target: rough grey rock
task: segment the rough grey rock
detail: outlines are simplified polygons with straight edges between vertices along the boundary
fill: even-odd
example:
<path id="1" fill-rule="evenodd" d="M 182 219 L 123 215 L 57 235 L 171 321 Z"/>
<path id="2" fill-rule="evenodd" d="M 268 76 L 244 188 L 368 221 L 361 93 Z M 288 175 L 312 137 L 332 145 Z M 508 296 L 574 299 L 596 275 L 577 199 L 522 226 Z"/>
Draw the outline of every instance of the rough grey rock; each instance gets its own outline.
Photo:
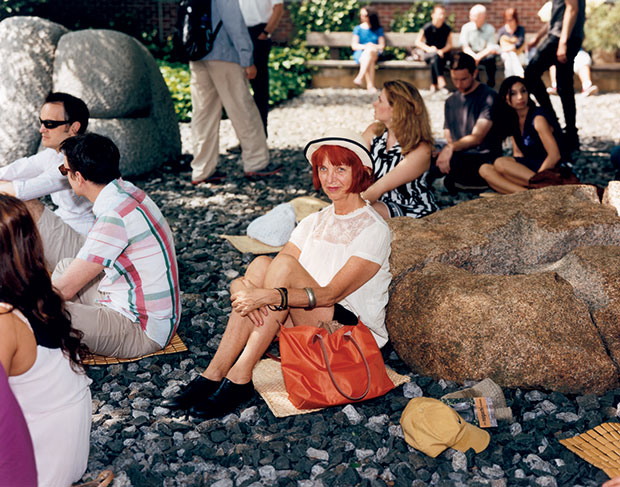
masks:
<path id="1" fill-rule="evenodd" d="M 412 382 L 405 383 L 403 387 L 403 396 L 409 399 L 417 397 L 423 397 L 423 391 L 415 382 L 411 381 Z"/>
<path id="2" fill-rule="evenodd" d="M 66 34 L 60 39 L 54 64 L 54 90 L 67 91 L 83 99 L 91 111 L 92 120 L 90 130 L 106 135 L 115 141 L 121 152 L 121 171 L 124 176 L 146 173 L 165 162 L 180 155 L 180 136 L 173 105 L 166 85 L 151 54 L 135 39 L 125 34 L 109 30 L 86 30 Z"/>
<path id="3" fill-rule="evenodd" d="M 91 113 L 89 130 L 109 137 L 118 145 L 121 155 L 121 173 L 125 176 L 144 174 L 181 155 L 181 144 L 179 128 L 170 94 L 152 55 L 134 38 L 116 31 L 92 29 L 74 32 L 69 32 L 61 26 L 36 18 L 13 17 L 1 22 L 0 33 L 4 41 L 0 51 L 3 60 L 8 59 L 10 68 L 0 73 L 0 102 L 18 113 L 5 114 L 0 121 L 0 161 L 7 162 L 35 152 L 40 140 L 36 122 L 39 110 L 46 94 L 51 91 L 63 91 L 79 97 L 85 101 Z"/>
<path id="4" fill-rule="evenodd" d="M 93 118 L 116 118 L 143 117 L 149 113 L 152 100 L 149 83 L 149 75 L 143 53 L 134 38 L 120 32 L 109 30 L 84 30 L 66 33 L 59 40 L 54 61 L 53 78 L 55 90 L 71 93 L 85 101 Z"/>
<path id="5" fill-rule="evenodd" d="M 0 119 L 0 165 L 4 165 L 16 159 L 35 153 L 40 141 L 38 118 L 40 109 L 46 96 L 52 89 L 52 65 L 57 42 L 60 37 L 68 31 L 61 25 L 36 17 L 9 17 L 0 22 L 0 57 L 2 64 L 0 71 L 0 104 L 3 108 L 3 113 Z"/>

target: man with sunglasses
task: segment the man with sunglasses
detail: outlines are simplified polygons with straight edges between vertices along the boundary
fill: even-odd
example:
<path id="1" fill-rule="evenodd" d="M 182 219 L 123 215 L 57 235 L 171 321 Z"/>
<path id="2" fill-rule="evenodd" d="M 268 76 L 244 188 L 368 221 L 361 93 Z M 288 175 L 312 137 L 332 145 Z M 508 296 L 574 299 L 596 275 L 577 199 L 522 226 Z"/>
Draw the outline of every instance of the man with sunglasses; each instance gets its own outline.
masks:
<path id="1" fill-rule="evenodd" d="M 65 139 L 85 132 L 88 125 L 89 111 L 84 101 L 69 94 L 57 92 L 48 94 L 39 116 L 41 139 L 44 150 L 32 156 L 19 159 L 0 169 L 0 191 L 26 201 L 50 195 L 53 203 L 57 206 L 56 214 L 65 222 L 81 234 L 86 234 L 94 222 L 91 203 L 85 198 L 76 195 L 67 181 L 58 171 L 58 166 L 63 163 L 65 157 L 59 152 L 60 146 Z"/>

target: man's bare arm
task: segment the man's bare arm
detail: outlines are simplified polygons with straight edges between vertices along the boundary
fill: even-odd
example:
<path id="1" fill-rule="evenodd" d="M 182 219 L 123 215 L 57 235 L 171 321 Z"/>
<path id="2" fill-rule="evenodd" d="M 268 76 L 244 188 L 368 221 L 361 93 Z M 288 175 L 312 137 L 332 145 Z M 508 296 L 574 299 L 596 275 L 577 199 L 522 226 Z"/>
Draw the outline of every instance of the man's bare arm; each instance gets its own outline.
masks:
<path id="1" fill-rule="evenodd" d="M 557 60 L 562 63 L 567 63 L 567 42 L 573 30 L 577 17 L 579 9 L 578 0 L 565 0 L 566 7 L 563 18 L 562 28 L 557 51 Z"/>
<path id="2" fill-rule="evenodd" d="M 465 136 L 456 141 L 455 141 L 450 144 L 453 151 L 462 151 L 480 145 L 491 129 L 493 123 L 490 120 L 479 118 L 475 124 L 471 134 Z"/>
<path id="3" fill-rule="evenodd" d="M 103 265 L 76 258 L 67 268 L 63 274 L 57 279 L 53 281 L 53 284 L 60 294 L 65 300 L 70 300 L 93 279 L 99 275 L 104 269 Z"/>

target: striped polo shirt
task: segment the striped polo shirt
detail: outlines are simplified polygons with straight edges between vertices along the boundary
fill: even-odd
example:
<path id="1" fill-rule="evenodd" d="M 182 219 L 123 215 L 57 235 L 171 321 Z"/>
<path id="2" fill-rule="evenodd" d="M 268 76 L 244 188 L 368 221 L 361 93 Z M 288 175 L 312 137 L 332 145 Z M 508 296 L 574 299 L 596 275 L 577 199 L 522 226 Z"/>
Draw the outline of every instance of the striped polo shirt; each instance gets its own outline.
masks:
<path id="1" fill-rule="evenodd" d="M 139 325 L 149 338 L 165 347 L 172 337 L 179 323 L 181 310 L 177 264 L 172 233 L 164 217 L 153 201 L 141 190 L 132 184 L 118 178 L 105 186 L 92 206 L 96 221 L 88 235 L 85 243 L 78 253 L 77 258 L 103 265 L 105 274 L 99 285 L 99 291 L 107 295 L 100 303 L 122 314 Z"/>

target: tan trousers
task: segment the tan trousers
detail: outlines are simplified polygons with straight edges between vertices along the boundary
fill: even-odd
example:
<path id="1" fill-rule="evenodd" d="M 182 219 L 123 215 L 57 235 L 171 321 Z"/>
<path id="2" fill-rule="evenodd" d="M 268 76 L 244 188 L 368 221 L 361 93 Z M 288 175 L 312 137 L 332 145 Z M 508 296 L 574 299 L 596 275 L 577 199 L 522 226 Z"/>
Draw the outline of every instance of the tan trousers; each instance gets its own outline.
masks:
<path id="1" fill-rule="evenodd" d="M 193 109 L 192 121 L 193 159 L 192 164 L 192 181 L 201 181 L 215 173 L 219 154 L 219 130 L 222 106 L 224 107 L 240 142 L 242 152 L 241 156 L 245 172 L 259 171 L 269 164 L 269 155 L 264 128 L 256 105 L 250 94 L 244 68 L 233 62 L 203 60 L 190 62 L 191 80 L 190 86 Z"/>
<path id="2" fill-rule="evenodd" d="M 106 295 L 98 290 L 99 283 L 103 277 L 102 273 L 81 290 L 72 300 L 65 303 L 66 308 L 71 316 L 72 326 L 84 333 L 82 340 L 93 353 L 118 358 L 132 358 L 155 352 L 162 349 L 160 345 L 148 337 L 142 330 L 139 323 L 134 322 L 125 316 L 118 312 L 98 303 L 99 299 L 105 299 Z M 74 259 L 63 259 L 56 267 L 52 279 L 59 278 Z"/>
<path id="3" fill-rule="evenodd" d="M 84 333 L 82 340 L 93 353 L 121 358 L 131 358 L 158 351 L 163 347 L 146 336 L 139 325 L 118 312 L 97 303 L 99 299 L 105 298 L 104 294 L 98 291 L 99 283 L 103 277 L 102 273 L 79 292 L 72 300 L 65 303 L 66 308 L 70 313 L 72 326 Z M 48 269 L 53 270 L 52 281 L 61 276 L 78 252 L 86 239 L 64 222 L 46 207 L 37 224 L 43 243 Z"/>

